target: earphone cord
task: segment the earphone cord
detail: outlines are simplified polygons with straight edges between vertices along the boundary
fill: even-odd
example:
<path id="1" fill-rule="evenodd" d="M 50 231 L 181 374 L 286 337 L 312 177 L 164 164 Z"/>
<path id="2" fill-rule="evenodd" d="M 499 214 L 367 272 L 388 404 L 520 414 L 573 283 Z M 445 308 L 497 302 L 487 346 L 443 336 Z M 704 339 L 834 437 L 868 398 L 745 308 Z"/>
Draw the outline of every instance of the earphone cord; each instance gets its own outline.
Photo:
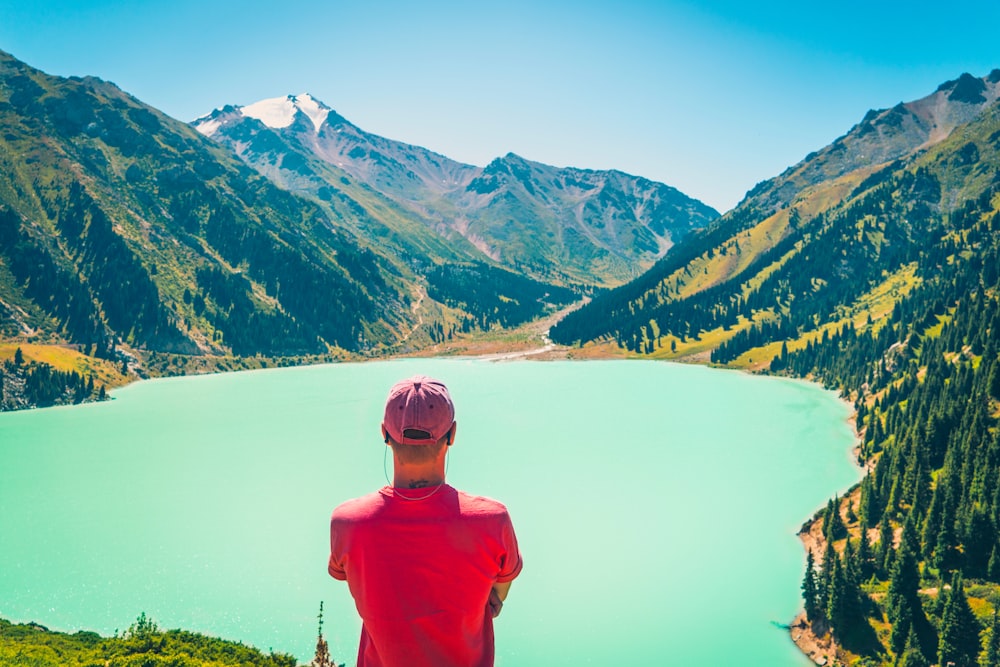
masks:
<path id="1" fill-rule="evenodd" d="M 417 497 L 410 497 L 398 492 L 388 477 L 386 461 L 387 461 L 387 451 L 390 447 L 386 447 L 384 451 L 383 460 L 383 470 L 386 481 L 390 488 L 392 488 L 395 496 L 408 501 L 419 501 L 429 498 L 435 494 L 445 483 L 444 481 L 438 485 L 429 493 L 423 496 Z M 446 460 L 445 477 L 447 477 L 449 462 L 450 457 L 446 454 Z"/>

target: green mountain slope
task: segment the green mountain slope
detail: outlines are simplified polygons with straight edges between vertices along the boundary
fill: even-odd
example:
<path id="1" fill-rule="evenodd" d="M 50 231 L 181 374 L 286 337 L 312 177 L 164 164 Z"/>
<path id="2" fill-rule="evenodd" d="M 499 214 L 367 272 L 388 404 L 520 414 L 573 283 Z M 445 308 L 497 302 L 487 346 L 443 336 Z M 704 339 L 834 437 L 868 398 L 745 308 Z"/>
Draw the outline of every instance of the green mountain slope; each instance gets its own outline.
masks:
<path id="1" fill-rule="evenodd" d="M 791 202 L 805 188 L 872 166 L 886 163 L 932 145 L 947 137 L 955 128 L 974 119 L 1000 95 L 1000 71 L 996 70 L 986 77 L 978 78 L 966 73 L 957 79 L 943 83 L 934 93 L 916 101 L 898 104 L 890 109 L 872 110 L 846 134 L 828 146 L 810 155 L 775 178 L 761 183 L 748 193 L 746 204 L 751 201 L 758 210 L 770 212 Z"/>
<path id="2" fill-rule="evenodd" d="M 188 353 L 286 354 L 321 353 L 336 348 L 359 350 L 394 341 L 395 330 L 410 317 L 406 296 L 392 286 L 392 271 L 327 212 L 281 190 L 187 126 L 161 114 L 100 79 L 50 77 L 0 53 L 0 306 L 2 333 L 71 341 L 107 355 L 118 340 L 138 348 Z"/>
<path id="3" fill-rule="evenodd" d="M 886 280 L 913 262 L 919 262 L 948 230 L 949 213 L 993 187 L 996 164 L 990 126 L 997 104 L 982 105 L 978 118 L 930 148 L 914 147 L 908 155 L 894 162 L 862 166 L 843 174 L 840 166 L 829 167 L 829 150 L 819 151 L 801 165 L 754 192 L 716 224 L 689 237 L 639 279 L 599 297 L 587 307 L 570 315 L 553 330 L 554 339 L 568 344 L 609 338 L 632 350 L 649 353 L 666 345 L 674 347 L 702 338 L 710 349 L 732 340 L 714 356 L 717 362 L 729 362 L 764 339 L 777 340 L 806 335 L 844 317 L 843 310 L 863 308 Z M 804 187 L 796 180 L 799 174 L 828 172 L 835 176 Z M 790 202 L 774 209 L 767 193 L 797 190 Z M 997 73 L 979 82 L 997 89 Z"/>
<path id="4" fill-rule="evenodd" d="M 976 664 L 980 653 L 1000 639 L 1000 628 L 989 610 L 996 609 L 1000 582 L 1000 441 L 997 436 L 1000 400 L 1000 208 L 1000 111 L 995 107 L 916 160 L 909 168 L 934 176 L 941 185 L 941 202 L 954 203 L 933 214 L 940 229 L 913 264 L 907 288 L 897 293 L 886 316 L 869 323 L 848 322 L 803 345 L 801 339 L 772 363 L 773 369 L 820 378 L 854 401 L 861 440 L 859 455 L 871 472 L 846 500 L 833 504 L 826 514 L 844 515 L 844 529 L 837 534 L 827 530 L 824 562 L 835 564 L 816 573 L 817 590 L 804 598 L 814 624 L 831 623 L 843 650 L 888 659 L 909 654 L 912 664 Z M 865 614 L 849 614 L 818 593 L 823 588 L 842 598 L 878 602 Z M 860 548 L 863 535 L 873 548 Z"/>

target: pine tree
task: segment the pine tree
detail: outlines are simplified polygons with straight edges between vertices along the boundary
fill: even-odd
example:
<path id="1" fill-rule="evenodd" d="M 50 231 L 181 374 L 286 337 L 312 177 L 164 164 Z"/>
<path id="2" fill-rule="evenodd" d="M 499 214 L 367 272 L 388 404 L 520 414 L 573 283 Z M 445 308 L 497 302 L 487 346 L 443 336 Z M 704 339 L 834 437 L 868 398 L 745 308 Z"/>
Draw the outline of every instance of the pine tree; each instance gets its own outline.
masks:
<path id="1" fill-rule="evenodd" d="M 931 664 L 923 654 L 915 631 L 911 628 L 901 657 L 898 663 L 899 667 L 931 667 Z"/>
<path id="2" fill-rule="evenodd" d="M 887 609 L 889 622 L 893 625 L 890 640 L 891 650 L 898 655 L 903 649 L 913 624 L 924 614 L 918 596 L 920 578 L 917 559 L 910 540 L 903 539 L 896 553 L 891 571 L 887 597 Z"/>
<path id="3" fill-rule="evenodd" d="M 988 564 L 987 571 L 987 576 L 990 581 L 996 582 L 1000 582 L 1000 551 L 995 543 L 994 544 Z"/>
<path id="4" fill-rule="evenodd" d="M 833 508 L 833 498 L 827 500 L 828 501 L 823 514 L 823 521 L 821 529 L 822 534 L 826 537 L 829 533 L 831 520 L 832 520 Z"/>
<path id="5" fill-rule="evenodd" d="M 852 623 L 858 623 L 864 618 L 864 607 L 863 602 L 864 594 L 861 589 L 862 582 L 858 555 L 850 539 L 848 539 L 843 553 L 843 565 L 844 585 L 847 593 L 846 604 L 847 619 Z"/>
<path id="6" fill-rule="evenodd" d="M 980 667 L 1000 667 L 1000 617 L 998 617 L 998 609 L 994 607 L 993 617 L 985 653 Z"/>
<path id="7" fill-rule="evenodd" d="M 833 570 L 838 559 L 832 541 L 826 540 L 821 569 L 817 580 L 817 597 L 818 609 L 825 615 L 829 607 L 830 601 L 830 593 L 832 586 Z"/>
<path id="8" fill-rule="evenodd" d="M 972 508 L 971 515 L 968 515 L 962 541 L 964 549 L 963 556 L 963 572 L 967 575 L 974 578 L 980 578 L 988 575 L 988 565 L 996 539 L 995 529 L 986 509 L 977 504 Z"/>
<path id="9" fill-rule="evenodd" d="M 847 539 L 841 558 L 834 560 L 834 567 L 831 579 L 827 616 L 836 638 L 845 645 L 851 637 L 859 637 L 863 632 L 867 623 L 864 605 L 864 594 L 861 589 L 857 559 L 851 540 Z"/>
<path id="10" fill-rule="evenodd" d="M 907 547 L 915 556 L 919 556 L 920 552 L 920 546 L 919 531 L 917 527 L 918 518 L 916 512 L 910 511 L 906 517 L 901 534 L 901 547 L 904 542 Z"/>
<path id="11" fill-rule="evenodd" d="M 846 615 L 846 599 L 847 593 L 845 589 L 843 567 L 840 559 L 835 557 L 830 565 L 830 573 L 827 596 L 826 616 L 834 630 L 836 636 L 839 640 L 842 635 L 842 625 Z"/>
<path id="12" fill-rule="evenodd" d="M 949 572 L 953 571 L 958 564 L 959 555 L 955 547 L 957 541 L 951 523 L 945 522 L 938 534 L 938 539 L 934 551 L 933 565 L 940 571 L 942 578 Z"/>
<path id="13" fill-rule="evenodd" d="M 858 570 L 859 581 L 867 581 L 872 575 L 874 571 L 874 560 L 871 546 L 868 534 L 868 528 L 866 520 L 862 519 L 860 526 L 860 535 L 856 557 Z"/>
<path id="14" fill-rule="evenodd" d="M 909 638 L 916 635 L 910 606 L 906 604 L 901 604 L 889 610 L 888 618 L 891 625 L 889 644 L 890 648 L 901 660 L 908 644 L 919 645 L 915 638 L 911 643 Z"/>
<path id="15" fill-rule="evenodd" d="M 941 665 L 952 663 L 957 667 L 976 667 L 978 655 L 981 648 L 979 637 L 981 627 L 969 605 L 963 589 L 963 582 L 959 573 L 955 573 L 952 580 L 951 590 L 948 595 L 941 621 L 939 633 L 938 658 Z"/>
<path id="16" fill-rule="evenodd" d="M 844 538 L 847 534 L 846 527 L 840 514 L 840 498 L 837 496 L 829 500 L 824 514 L 823 531 L 824 535 L 828 542 Z"/>
<path id="17" fill-rule="evenodd" d="M 880 533 L 880 538 L 876 558 L 876 564 L 878 569 L 882 572 L 887 572 L 890 570 L 892 554 L 893 534 L 889 518 L 887 514 L 883 514 L 879 525 Z"/>
<path id="18" fill-rule="evenodd" d="M 804 603 L 804 608 L 807 619 L 811 624 L 819 618 L 820 610 L 817 589 L 817 580 L 813 553 L 810 548 L 807 555 L 807 559 L 806 570 L 801 587 Z"/>

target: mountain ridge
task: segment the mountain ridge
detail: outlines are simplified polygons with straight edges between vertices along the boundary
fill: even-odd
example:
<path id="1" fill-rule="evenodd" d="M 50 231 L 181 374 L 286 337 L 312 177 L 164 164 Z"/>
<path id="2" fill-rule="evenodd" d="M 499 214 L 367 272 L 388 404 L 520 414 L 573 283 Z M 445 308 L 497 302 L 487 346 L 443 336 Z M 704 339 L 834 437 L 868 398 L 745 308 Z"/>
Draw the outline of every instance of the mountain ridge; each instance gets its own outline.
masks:
<path id="1" fill-rule="evenodd" d="M 302 111 L 300 121 L 288 118 L 298 96 L 291 95 L 254 104 L 281 105 L 284 111 L 268 125 L 243 112 L 242 107 L 226 106 L 192 122 L 193 127 L 228 146 L 250 165 L 294 191 L 316 196 L 325 188 L 338 188 L 341 172 L 389 198 L 413 214 L 429 228 L 450 239 L 463 238 L 487 258 L 515 271 L 525 272 L 538 279 L 582 285 L 613 285 L 636 273 L 635 267 L 647 267 L 679 238 L 718 216 L 718 212 L 669 186 L 621 172 L 551 167 L 508 153 L 483 168 L 461 163 L 424 148 L 366 133 L 322 103 L 316 103 L 329 114 L 315 132 L 310 130 Z M 284 164 L 289 158 L 294 165 L 325 163 L 332 171 L 311 166 L 310 171 L 322 180 L 307 181 Z M 270 137 L 252 124 L 255 119 L 267 128 Z M 537 176 L 546 179 L 544 184 L 533 181 Z M 628 200 L 635 193 L 638 203 Z"/>
<path id="2" fill-rule="evenodd" d="M 763 181 L 750 190 L 738 206 L 747 204 L 748 199 L 753 199 L 759 208 L 773 210 L 790 203 L 803 188 L 847 173 L 863 166 L 890 162 L 914 151 L 931 146 L 947 137 L 956 127 L 971 120 L 1000 96 L 1000 69 L 995 69 L 980 79 L 965 72 L 957 79 L 943 83 L 931 94 L 910 102 L 901 102 L 889 109 L 869 110 L 861 121 L 826 147 L 812 153 L 774 178 Z"/>

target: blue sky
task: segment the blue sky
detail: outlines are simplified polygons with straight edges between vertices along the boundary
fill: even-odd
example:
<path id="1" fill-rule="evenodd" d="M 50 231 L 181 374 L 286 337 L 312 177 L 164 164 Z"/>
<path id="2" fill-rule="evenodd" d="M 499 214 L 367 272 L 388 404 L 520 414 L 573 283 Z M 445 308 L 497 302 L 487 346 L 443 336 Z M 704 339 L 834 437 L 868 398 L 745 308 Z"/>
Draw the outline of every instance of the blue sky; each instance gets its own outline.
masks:
<path id="1" fill-rule="evenodd" d="M 93 75 L 113 82 L 140 99 L 185 122 L 228 103 L 245 105 L 263 98 L 308 91 L 366 131 L 426 147 L 461 161 L 482 166 L 509 151 L 549 165 L 621 170 L 664 182 L 723 211 L 734 206 L 748 189 L 845 133 L 869 110 L 923 97 L 966 70 L 979 77 L 1000 66 L 1000 3 L 954 1 L 947 3 L 845 0 L 837 3 L 613 0 L 467 2 L 376 0 L 193 1 L 97 0 L 0 0 L 0 49 L 53 75 Z"/>

